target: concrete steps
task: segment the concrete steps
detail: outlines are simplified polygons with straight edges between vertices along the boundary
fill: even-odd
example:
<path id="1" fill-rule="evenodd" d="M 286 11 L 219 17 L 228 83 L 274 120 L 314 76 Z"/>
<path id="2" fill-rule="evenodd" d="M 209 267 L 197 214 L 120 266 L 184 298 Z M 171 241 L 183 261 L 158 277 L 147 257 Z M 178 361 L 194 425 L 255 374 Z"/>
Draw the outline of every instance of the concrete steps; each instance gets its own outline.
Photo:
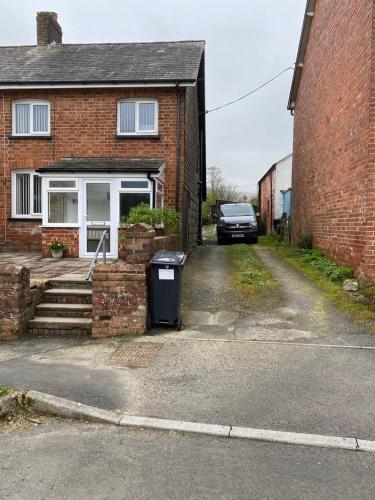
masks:
<path id="1" fill-rule="evenodd" d="M 92 281 L 83 279 L 79 276 L 75 277 L 74 275 L 69 275 L 73 277 L 69 278 L 63 277 L 59 278 L 55 278 L 51 280 L 49 280 L 49 284 L 52 289 L 88 289 L 90 290 L 92 286 Z"/>
<path id="2" fill-rule="evenodd" d="M 86 335 L 91 333 L 92 318 L 48 317 L 36 317 L 28 322 L 29 334 L 37 336 L 45 336 L 43 337 L 59 335 Z"/>
<path id="3" fill-rule="evenodd" d="M 35 310 L 36 317 L 61 317 L 80 318 L 78 317 L 87 318 L 92 318 L 92 305 L 88 304 L 52 303 L 42 303 L 36 307 L 36 312 Z"/>
<path id="4" fill-rule="evenodd" d="M 52 288 L 45 291 L 44 296 L 45 301 L 49 303 L 78 304 L 91 304 L 92 300 L 92 290 L 85 288 L 75 288 Z"/>
<path id="5" fill-rule="evenodd" d="M 67 277 L 56 278 L 49 281 L 47 286 L 52 287 L 45 290 L 42 303 L 36 306 L 35 313 L 35 317 L 28 322 L 28 330 L 30 335 L 49 337 L 48 336 L 70 335 L 78 336 L 91 334 L 92 324 L 92 285 L 91 281 L 87 281 L 79 276 L 71 275 Z"/>

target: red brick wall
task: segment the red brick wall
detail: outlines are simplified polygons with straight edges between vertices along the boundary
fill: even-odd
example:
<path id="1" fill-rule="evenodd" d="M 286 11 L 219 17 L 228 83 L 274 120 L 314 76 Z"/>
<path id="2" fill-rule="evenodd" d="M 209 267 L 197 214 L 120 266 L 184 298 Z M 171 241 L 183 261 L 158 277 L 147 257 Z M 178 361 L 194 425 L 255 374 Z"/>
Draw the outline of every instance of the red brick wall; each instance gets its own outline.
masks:
<path id="1" fill-rule="evenodd" d="M 265 178 L 261 181 L 260 186 L 260 208 L 261 228 L 264 233 L 268 234 L 273 231 L 273 222 L 275 214 L 275 190 L 276 174 L 276 170 L 274 167 Z"/>
<path id="2" fill-rule="evenodd" d="M 369 145 L 370 124 L 369 119 L 371 65 L 371 49 L 373 0 L 342 0 L 336 3 L 329 0 L 318 0 L 307 49 L 301 81 L 296 102 L 294 129 L 293 188 L 292 216 L 293 220 L 293 241 L 298 240 L 303 234 L 312 234 L 315 246 L 322 248 L 326 254 L 341 264 L 351 266 L 362 278 L 366 273 L 368 281 L 375 278 L 374 257 L 374 157 L 370 155 L 374 150 Z"/>
<path id="3" fill-rule="evenodd" d="M 122 262 L 102 264 L 96 264 L 92 277 L 92 315 L 93 319 L 92 334 L 93 338 L 100 338 L 124 335 L 140 335 L 145 333 L 147 329 L 147 276 L 145 264 L 133 264 Z"/>
<path id="4" fill-rule="evenodd" d="M 30 272 L 26 267 L 8 265 L 4 266 L 0 269 L 0 296 L 1 300 L 0 317 L 0 340 L 11 340 L 16 339 L 25 335 L 27 331 L 28 309 L 31 303 L 30 286 Z"/>
<path id="5" fill-rule="evenodd" d="M 49 248 L 48 244 L 51 240 L 56 239 L 64 244 L 68 248 L 64 253 L 64 257 L 79 257 L 79 229 L 77 228 L 44 227 L 42 230 L 42 252 L 44 256 L 49 257 L 51 256 L 51 252 Z"/>
<path id="6" fill-rule="evenodd" d="M 5 242 L 5 225 L 8 225 L 7 219 L 11 216 L 11 171 L 15 169 L 36 168 L 50 163 L 62 157 L 163 157 L 166 162 L 166 172 L 165 206 L 175 207 L 176 155 L 176 89 L 96 89 L 6 91 L 4 100 L 0 93 L 0 138 L 2 144 L 0 148 L 0 178 L 5 174 L 6 186 L 0 186 L 0 246 Z M 117 127 L 117 103 L 119 99 L 133 97 L 157 98 L 159 103 L 159 131 L 160 139 L 116 139 Z M 26 98 L 47 99 L 51 104 L 51 139 L 10 139 L 12 129 L 11 106 L 13 100 Z M 181 170 L 179 208 L 182 209 L 184 182 L 184 175 L 185 91 L 181 88 L 180 139 L 180 166 Z M 13 227 L 13 232 L 10 236 L 7 231 L 7 243 L 10 244 L 18 238 Z"/>
<path id="7" fill-rule="evenodd" d="M 31 221 L 25 220 L 14 220 L 8 221 L 7 228 L 7 235 L 8 243 L 7 248 L 8 250 L 23 251 L 40 251 L 41 245 L 41 228 L 42 220 L 29 220 Z"/>

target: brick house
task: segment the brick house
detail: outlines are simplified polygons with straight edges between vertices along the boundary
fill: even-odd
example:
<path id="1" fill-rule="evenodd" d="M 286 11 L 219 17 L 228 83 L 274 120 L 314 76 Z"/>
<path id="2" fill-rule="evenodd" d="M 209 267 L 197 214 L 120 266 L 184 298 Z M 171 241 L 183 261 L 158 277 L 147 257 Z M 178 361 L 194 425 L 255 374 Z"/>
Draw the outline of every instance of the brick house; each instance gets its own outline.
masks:
<path id="1" fill-rule="evenodd" d="M 304 234 L 312 235 L 314 244 L 338 263 L 352 267 L 360 278 L 368 282 L 375 282 L 375 107 L 375 51 L 375 2 L 371 0 L 343 0 L 339 2 L 328 0 L 308 0 L 288 107 L 294 114 L 294 145 L 292 219 L 294 242 Z"/>
<path id="2" fill-rule="evenodd" d="M 197 244 L 201 237 L 201 203 L 205 196 L 205 112 L 204 45 L 203 41 L 100 44 L 62 44 L 62 31 L 54 12 L 38 12 L 37 17 L 37 46 L 0 47 L 0 134 L 1 138 L 0 159 L 2 183 L 0 199 L 0 250 L 36 250 L 48 253 L 47 242 L 54 236 L 68 246 L 67 256 L 92 257 L 104 227 L 110 231 L 109 255 L 115 258 L 118 253 L 118 228 L 121 217 L 127 214 L 131 207 L 143 202 L 155 207 L 174 207 L 180 212 L 183 224 L 182 231 L 186 250 Z"/>
<path id="3" fill-rule="evenodd" d="M 292 153 L 274 164 L 270 168 L 260 180 L 258 184 L 260 219 L 263 232 L 267 234 L 271 233 L 275 228 L 275 226 L 282 216 L 284 211 L 286 211 L 286 207 L 284 207 L 284 192 L 290 192 L 292 177 Z"/>

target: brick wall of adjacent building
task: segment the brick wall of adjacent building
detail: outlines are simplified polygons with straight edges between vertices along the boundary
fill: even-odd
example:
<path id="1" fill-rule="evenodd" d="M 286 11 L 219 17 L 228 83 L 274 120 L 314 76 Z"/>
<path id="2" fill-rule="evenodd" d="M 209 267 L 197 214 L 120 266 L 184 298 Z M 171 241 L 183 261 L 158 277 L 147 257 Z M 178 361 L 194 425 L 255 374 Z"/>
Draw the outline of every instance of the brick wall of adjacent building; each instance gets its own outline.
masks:
<path id="1" fill-rule="evenodd" d="M 176 143 L 177 91 L 173 88 L 146 89 L 111 89 L 33 90 L 7 91 L 0 95 L 0 143 L 0 176 L 5 178 L 6 183 L 0 186 L 0 247 L 16 245 L 21 251 L 30 248 L 37 240 L 30 234 L 29 241 L 25 241 L 25 227 L 29 224 L 31 228 L 35 228 L 35 222 L 16 221 L 8 222 L 11 215 L 11 171 L 15 169 L 34 169 L 51 163 L 63 157 L 162 157 L 166 161 L 164 206 L 176 207 Z M 156 98 L 159 103 L 159 139 L 127 138 L 117 138 L 117 102 L 120 98 Z M 19 99 L 47 99 L 51 106 L 51 138 L 12 138 L 12 101 Z M 185 89 L 180 89 L 180 155 L 179 210 L 183 209 L 185 154 Z"/>
<path id="2" fill-rule="evenodd" d="M 373 125 L 375 114 L 371 108 L 375 95 L 370 96 L 372 63 L 373 25 L 373 0 L 343 0 L 338 3 L 327 0 L 319 0 L 316 4 L 301 80 L 296 101 L 294 129 L 293 190 L 292 219 L 294 242 L 306 234 L 312 235 L 314 244 L 340 264 L 351 266 L 358 274 L 369 281 L 375 280 L 375 232 L 374 211 L 375 145 Z"/>
<path id="3" fill-rule="evenodd" d="M 259 182 L 259 193 L 260 215 L 261 232 L 268 234 L 273 231 L 273 222 L 275 215 L 275 195 L 276 173 L 276 168 L 271 168 L 265 177 Z"/>
<path id="4" fill-rule="evenodd" d="M 92 277 L 92 316 L 93 320 L 92 327 L 92 337 L 97 338 L 125 335 L 141 335 L 147 331 L 147 264 L 134 264 L 119 261 L 115 263 L 101 264 L 96 264 Z"/>

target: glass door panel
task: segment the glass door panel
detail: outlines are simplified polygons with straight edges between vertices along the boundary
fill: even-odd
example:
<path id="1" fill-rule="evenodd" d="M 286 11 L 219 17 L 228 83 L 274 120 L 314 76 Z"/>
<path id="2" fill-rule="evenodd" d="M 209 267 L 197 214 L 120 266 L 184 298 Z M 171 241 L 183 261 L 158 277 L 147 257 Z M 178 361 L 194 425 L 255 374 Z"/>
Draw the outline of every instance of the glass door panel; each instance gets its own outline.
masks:
<path id="1" fill-rule="evenodd" d="M 94 182 L 86 181 L 85 204 L 86 211 L 85 218 L 85 254 L 91 254 L 95 253 L 104 230 L 107 230 L 109 236 L 105 243 L 107 252 L 110 253 L 112 248 L 111 241 L 111 183 L 107 182 Z"/>

